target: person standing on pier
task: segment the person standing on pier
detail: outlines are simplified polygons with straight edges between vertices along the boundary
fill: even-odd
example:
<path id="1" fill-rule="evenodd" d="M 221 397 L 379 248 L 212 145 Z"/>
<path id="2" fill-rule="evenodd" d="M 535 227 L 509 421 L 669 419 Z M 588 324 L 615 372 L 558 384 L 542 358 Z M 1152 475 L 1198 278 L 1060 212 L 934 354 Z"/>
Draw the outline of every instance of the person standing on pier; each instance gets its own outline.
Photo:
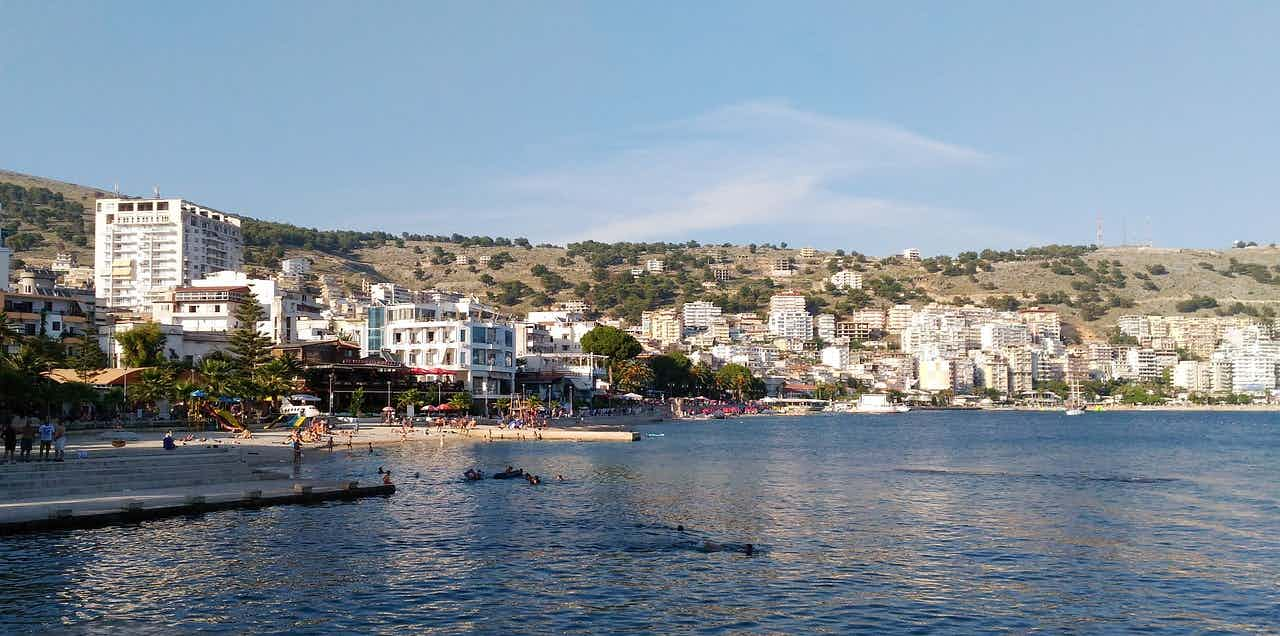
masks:
<path id="1" fill-rule="evenodd" d="M 49 461 L 53 438 L 54 427 L 50 422 L 46 421 L 39 426 L 40 449 L 39 454 L 39 460 L 45 462 Z"/>
<path id="2" fill-rule="evenodd" d="M 66 422 L 60 419 L 54 428 L 53 435 L 54 456 L 53 461 L 58 462 L 63 462 L 67 436 Z"/>
<path id="3" fill-rule="evenodd" d="M 20 451 L 19 460 L 23 462 L 30 462 L 30 457 L 35 436 L 35 427 L 32 426 L 31 418 L 24 418 L 20 434 Z"/>
<path id="4" fill-rule="evenodd" d="M 3 430 L 0 434 L 3 438 L 4 448 L 3 462 L 7 463 L 12 463 L 16 461 L 15 452 L 17 441 L 17 430 L 13 424 L 13 419 L 4 424 Z"/>

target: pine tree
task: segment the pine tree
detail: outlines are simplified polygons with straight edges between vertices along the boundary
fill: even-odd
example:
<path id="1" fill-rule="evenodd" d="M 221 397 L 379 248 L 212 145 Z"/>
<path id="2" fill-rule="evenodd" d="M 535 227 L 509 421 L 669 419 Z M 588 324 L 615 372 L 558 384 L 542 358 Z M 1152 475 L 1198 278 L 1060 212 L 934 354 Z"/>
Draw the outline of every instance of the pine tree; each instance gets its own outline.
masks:
<path id="1" fill-rule="evenodd" d="M 269 360 L 270 354 L 271 340 L 258 331 L 258 323 L 265 319 L 261 306 L 252 295 L 239 304 L 233 315 L 239 326 L 230 333 L 230 350 L 236 367 L 247 378 L 260 366 Z"/>
<path id="2" fill-rule="evenodd" d="M 106 354 L 101 348 L 96 327 L 91 317 L 87 322 L 86 330 L 81 336 L 81 342 L 78 346 L 69 360 L 71 366 L 77 373 L 82 382 L 92 383 L 92 378 L 109 364 Z"/>

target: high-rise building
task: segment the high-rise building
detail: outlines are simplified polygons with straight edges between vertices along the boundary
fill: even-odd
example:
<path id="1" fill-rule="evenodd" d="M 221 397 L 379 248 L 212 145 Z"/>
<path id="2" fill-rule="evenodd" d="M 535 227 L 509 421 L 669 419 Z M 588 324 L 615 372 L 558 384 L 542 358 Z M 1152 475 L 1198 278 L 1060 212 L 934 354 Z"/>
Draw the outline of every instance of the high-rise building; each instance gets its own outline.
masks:
<path id="1" fill-rule="evenodd" d="M 173 288 L 184 286 L 210 272 L 241 269 L 243 265 L 243 242 L 239 218 L 181 199 L 132 199 L 106 198 L 97 200 L 95 222 L 95 285 L 98 307 L 148 312 L 152 302 L 167 300 Z"/>
<path id="2" fill-rule="evenodd" d="M 702 329 L 709 328 L 713 320 L 721 316 L 722 312 L 721 308 L 708 301 L 695 301 L 684 304 L 682 309 L 684 328 L 695 328 Z"/>

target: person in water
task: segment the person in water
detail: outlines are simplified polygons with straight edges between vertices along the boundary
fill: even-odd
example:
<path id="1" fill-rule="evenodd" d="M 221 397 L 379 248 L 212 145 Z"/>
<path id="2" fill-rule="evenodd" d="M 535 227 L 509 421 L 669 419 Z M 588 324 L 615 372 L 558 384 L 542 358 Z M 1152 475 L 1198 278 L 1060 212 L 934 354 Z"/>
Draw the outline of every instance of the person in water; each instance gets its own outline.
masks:
<path id="1" fill-rule="evenodd" d="M 391 473 L 392 472 L 388 471 L 383 474 L 383 479 L 382 481 L 384 485 L 392 485 L 391 477 Z"/>

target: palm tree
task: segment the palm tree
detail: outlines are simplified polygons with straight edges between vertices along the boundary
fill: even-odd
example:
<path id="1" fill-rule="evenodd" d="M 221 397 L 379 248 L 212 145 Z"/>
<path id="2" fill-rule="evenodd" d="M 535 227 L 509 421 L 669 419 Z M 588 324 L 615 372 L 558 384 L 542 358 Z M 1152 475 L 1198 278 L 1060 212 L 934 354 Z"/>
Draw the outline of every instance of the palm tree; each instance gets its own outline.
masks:
<path id="1" fill-rule="evenodd" d="M 159 366 L 144 370 L 140 377 L 140 381 L 133 393 L 135 399 L 155 406 L 158 402 L 170 399 L 175 392 L 176 386 L 174 375 L 171 369 L 165 366 Z"/>
<path id="2" fill-rule="evenodd" d="M 263 395 L 272 401 L 272 407 L 278 409 L 281 398 L 292 391 L 294 375 L 292 371 L 292 365 L 284 358 L 277 357 L 257 368 L 255 372 L 256 385 Z"/>
<path id="3" fill-rule="evenodd" d="M 201 384 L 206 392 L 211 396 L 216 397 L 228 395 L 234 379 L 234 369 L 232 364 L 225 360 L 205 358 L 200 364 L 198 372 L 201 377 Z"/>
<path id="4" fill-rule="evenodd" d="M 450 398 L 449 403 L 450 404 L 460 411 L 469 412 L 472 402 L 472 398 L 469 392 L 464 391 L 462 392 L 456 393 Z"/>
<path id="5" fill-rule="evenodd" d="M 404 409 L 411 405 L 417 406 L 423 402 L 423 395 L 417 388 L 411 388 L 402 392 L 396 399 L 396 404 Z"/>

